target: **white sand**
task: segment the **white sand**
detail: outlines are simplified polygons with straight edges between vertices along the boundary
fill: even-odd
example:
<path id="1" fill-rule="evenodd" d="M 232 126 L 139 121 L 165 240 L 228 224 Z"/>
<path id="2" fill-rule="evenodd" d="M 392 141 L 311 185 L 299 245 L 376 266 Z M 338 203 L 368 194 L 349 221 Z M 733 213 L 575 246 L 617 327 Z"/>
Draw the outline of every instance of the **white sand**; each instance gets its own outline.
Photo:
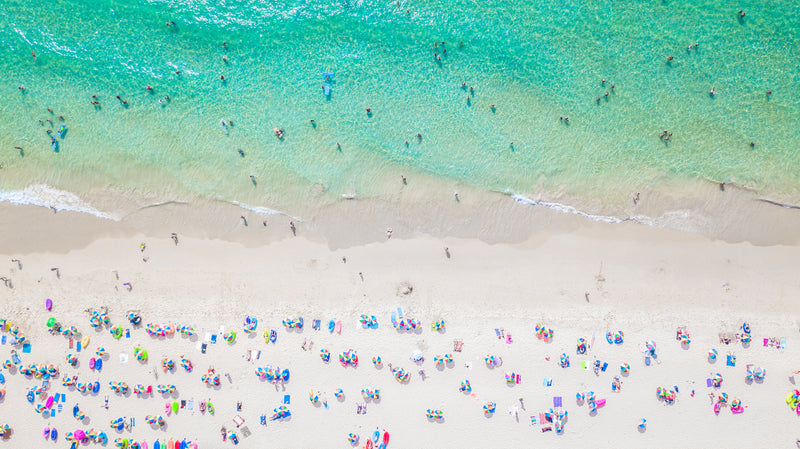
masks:
<path id="1" fill-rule="evenodd" d="M 407 238 L 396 228 L 392 240 L 335 250 L 329 250 L 322 237 L 302 228 L 299 236 L 261 245 L 181 236 L 176 247 L 165 231 L 157 237 L 138 235 L 129 223 L 110 223 L 61 212 L 51 219 L 70 226 L 61 235 L 89 245 L 57 253 L 19 250 L 55 234 L 20 233 L 21 241 L 7 242 L 13 253 L 0 249 L 0 274 L 10 278 L 14 288 L 0 287 L 0 316 L 18 324 L 33 346 L 32 354 L 20 354 L 25 363 L 53 362 L 61 367 L 61 374 L 102 383 L 100 395 L 82 394 L 54 382 L 50 392 L 67 393 L 65 411 L 46 420 L 25 400 L 26 390 L 41 381 L 5 371 L 7 396 L 0 404 L 0 417 L 15 430 L 5 447 L 44 447 L 40 436 L 46 424 L 65 432 L 93 427 L 117 438 L 108 421 L 120 416 L 136 417 L 136 427 L 121 434 L 140 440 L 195 438 L 201 447 L 221 447 L 220 426 L 234 430 L 235 402 L 243 402 L 242 416 L 252 435 L 241 439 L 241 447 L 348 447 L 348 432 L 361 434 L 361 447 L 376 426 L 391 432 L 391 447 L 663 447 L 793 447 L 800 436 L 797 417 L 783 400 L 794 387 L 790 372 L 800 368 L 798 247 L 716 243 L 704 238 L 629 224 L 613 225 L 583 223 L 574 232 L 537 235 L 521 243 L 488 245 L 476 240 Z M 171 322 L 195 326 L 199 338 L 224 326 L 238 332 L 236 344 L 211 344 L 205 356 L 195 349 L 195 341 L 179 335 L 161 341 L 150 337 L 141 329 L 132 329 L 130 339 L 113 340 L 107 331 L 92 330 L 85 309 L 107 306 L 113 324 L 123 324 L 126 310 L 140 309 L 145 322 Z M 194 400 L 195 408 L 168 417 L 163 430 L 145 424 L 145 414 L 163 414 L 165 400 L 158 393 L 149 398 L 116 396 L 107 386 L 111 380 L 137 384 L 176 383 L 179 399 Z M 92 337 L 91 349 L 104 345 L 111 355 L 100 374 L 88 370 L 89 352 L 80 352 L 78 369 L 66 365 L 67 338 L 47 334 L 44 324 L 50 315 Z M 553 396 L 561 396 L 569 416 L 562 436 L 530 425 L 530 417 L 551 408 Z M 280 388 L 255 378 L 254 368 L 270 364 L 291 369 L 291 380 Z M 708 392 L 724 392 L 743 401 L 747 411 L 735 416 L 726 408 L 716 417 Z M 718 343 L 718 332 L 736 330 L 744 320 L 752 325 L 754 340 L 751 346 Z M 421 332 L 397 332 L 389 323 L 389 312 L 399 306 L 407 316 L 423 320 Z M 258 418 L 280 405 L 284 394 L 291 394 L 292 419 L 261 426 Z M 194 362 L 195 372 L 164 373 L 157 367 L 163 355 L 178 361 L 183 353 Z M 590 389 L 609 402 L 592 417 L 586 405 L 576 405 L 575 393 Z M 369 360 L 375 355 L 412 373 L 408 385 L 396 382 L 387 366 L 377 370 Z M 381 401 L 368 404 L 366 416 L 355 413 L 361 388 L 380 388 Z M 232 377 L 216 389 L 207 388 L 199 379 L 209 366 Z M 651 338 L 658 343 L 658 362 L 646 367 L 638 345 Z M 745 383 L 745 365 L 752 363 L 768 370 L 764 383 Z M 349 347 L 359 352 L 359 368 L 342 368 L 335 358 Z M 666 406 L 655 397 L 657 386 L 680 388 L 676 404 Z M 611 381 L 624 361 L 632 366 L 620 393 L 611 393 Z M 554 342 L 547 344 L 534 337 L 535 324 L 544 323 L 555 330 Z M 579 369 L 581 360 L 593 362 L 596 357 L 610 365 L 601 375 Z M 597 342 L 585 356 L 575 355 L 576 339 L 594 335 Z M 378 316 L 380 329 L 362 329 L 355 326 L 360 313 Z M 692 334 L 692 344 L 685 349 L 674 339 L 677 326 L 687 326 Z M 247 314 L 259 318 L 257 334 L 249 338 L 240 329 Z M 302 333 L 281 328 L 282 318 L 304 316 Z M 307 397 L 311 388 L 323 392 L 329 408 L 312 406 Z M 764 337 L 786 337 L 786 351 L 761 346 Z M 456 363 L 441 370 L 434 366 L 433 357 L 452 352 Z M 147 349 L 151 360 L 143 366 L 132 357 L 135 342 Z M 216 416 L 198 413 L 198 402 L 211 397 L 216 406 Z M 625 331 L 624 345 L 607 345 L 605 331 Z M 717 371 L 725 378 L 722 389 L 706 388 L 705 379 Z M 489 370 L 482 360 L 488 353 L 503 357 L 503 366 Z M 70 415 L 76 401 L 90 418 L 83 426 Z M 264 329 L 278 329 L 278 344 L 265 344 L 260 336 Z M 424 417 L 427 407 L 445 411 L 443 422 L 431 422 Z M 327 322 L 333 318 L 343 321 L 342 335 L 327 333 Z M 463 379 L 470 379 L 477 400 L 457 391 Z M 520 373 L 523 382 L 509 387 L 503 378 L 506 371 Z M 497 402 L 497 414 L 488 418 L 481 409 L 486 400 Z M 431 332 L 430 323 L 439 317 L 447 321 L 445 333 Z M 422 350 L 426 361 L 419 367 L 408 359 L 414 349 Z M 512 345 L 495 338 L 494 327 L 513 334 Z M 562 351 L 570 355 L 572 366 L 563 370 L 557 363 Z M 712 348 L 720 350 L 720 360 L 710 365 L 705 354 Z M 730 351 L 739 357 L 735 368 L 725 366 L 724 357 Z M 261 360 L 245 361 L 245 352 L 261 349 Z M 319 360 L 321 347 L 332 352 L 330 365 Z M 525 398 L 517 420 L 507 412 Z M 0 346 L 0 360 L 9 359 L 10 345 Z M 464 351 L 453 352 L 453 339 L 463 339 Z M 21 218 L 34 212 L 24 208 L 9 208 Z M 312 319 L 322 319 L 323 331 L 311 330 Z M 332 392 L 342 387 L 346 400 L 337 402 Z M 43 309 L 47 297 L 56 303 L 52 313 Z M 641 417 L 649 422 L 645 433 L 636 429 Z M 303 340 L 314 341 L 311 352 L 300 349 Z M 119 364 L 119 353 L 130 354 L 128 364 Z M 253 225 L 229 232 L 256 232 Z M 541 386 L 545 377 L 554 379 L 551 387 Z M 21 258 L 22 271 L 9 260 Z M 92 233 L 111 236 L 91 241 Z M 424 381 L 416 372 L 421 368 L 428 374 Z M 108 395 L 110 410 L 100 408 Z M 401 292 L 409 284 L 414 293 Z"/>

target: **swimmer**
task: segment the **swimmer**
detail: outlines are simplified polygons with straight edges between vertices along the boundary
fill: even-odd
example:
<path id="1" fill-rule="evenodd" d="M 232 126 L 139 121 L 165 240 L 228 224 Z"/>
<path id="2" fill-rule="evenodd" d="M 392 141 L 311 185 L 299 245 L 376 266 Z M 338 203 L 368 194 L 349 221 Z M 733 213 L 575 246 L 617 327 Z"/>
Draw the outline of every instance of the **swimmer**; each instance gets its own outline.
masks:
<path id="1" fill-rule="evenodd" d="M 147 85 L 146 88 L 147 91 L 152 91 L 153 89 L 154 88 L 150 85 Z"/>
<path id="2" fill-rule="evenodd" d="M 675 58 L 673 56 L 669 56 L 665 59 L 667 59 L 667 61 L 671 61 Z"/>
<path id="3" fill-rule="evenodd" d="M 228 57 L 225 55 L 224 54 L 222 58 L 224 62 L 228 62 Z"/>
<path id="4" fill-rule="evenodd" d="M 366 108 L 366 113 L 369 115 L 371 115 L 371 108 L 367 107 L 369 108 Z"/>
<path id="5" fill-rule="evenodd" d="M 606 83 L 606 79 L 604 77 L 601 81 L 601 84 L 605 85 L 604 84 Z"/>
<path id="6" fill-rule="evenodd" d="M 34 62 L 36 59 L 36 55 L 34 51 L 31 52 Z"/>
<path id="7" fill-rule="evenodd" d="M 714 86 L 712 86 L 711 91 L 710 89 L 709 94 L 713 96 L 716 95 L 717 95 L 717 93 Z"/>
<path id="8" fill-rule="evenodd" d="M 174 73 L 177 75 L 181 75 L 181 74 L 180 70 L 176 70 Z"/>
<path id="9" fill-rule="evenodd" d="M 238 149 L 238 152 L 241 157 L 245 157 L 245 154 L 243 150 L 242 149 Z"/>
<path id="10" fill-rule="evenodd" d="M 225 79 L 224 75 L 220 75 L 219 79 L 223 81 L 225 81 Z"/>

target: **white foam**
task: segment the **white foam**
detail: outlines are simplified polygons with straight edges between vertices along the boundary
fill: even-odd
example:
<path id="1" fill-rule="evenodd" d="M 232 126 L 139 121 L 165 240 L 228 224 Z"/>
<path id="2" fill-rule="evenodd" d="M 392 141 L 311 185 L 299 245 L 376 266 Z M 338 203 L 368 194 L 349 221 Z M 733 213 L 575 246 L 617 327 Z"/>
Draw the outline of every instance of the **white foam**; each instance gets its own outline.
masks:
<path id="1" fill-rule="evenodd" d="M 30 205 L 54 209 L 57 211 L 68 211 L 86 213 L 105 219 L 117 221 L 117 218 L 96 209 L 71 192 L 60 190 L 44 184 L 33 184 L 20 191 L 10 191 L 0 192 L 0 202 L 7 202 L 18 205 Z"/>
<path id="2" fill-rule="evenodd" d="M 548 207 L 549 208 L 565 213 L 578 215 L 595 221 L 599 221 L 607 223 L 620 223 L 626 221 L 638 221 L 631 218 L 626 218 L 624 219 L 616 217 L 590 214 L 579 210 L 571 206 L 565 205 L 559 203 L 542 201 L 540 200 L 533 200 L 522 195 L 514 194 L 510 196 L 516 201 L 524 204 Z"/>
<path id="3" fill-rule="evenodd" d="M 231 201 L 231 203 L 243 209 L 254 212 L 261 215 L 284 215 L 290 218 L 299 222 L 304 221 L 298 217 L 294 217 L 284 212 L 275 210 L 269 208 L 257 206 L 252 206 L 236 201 Z"/>

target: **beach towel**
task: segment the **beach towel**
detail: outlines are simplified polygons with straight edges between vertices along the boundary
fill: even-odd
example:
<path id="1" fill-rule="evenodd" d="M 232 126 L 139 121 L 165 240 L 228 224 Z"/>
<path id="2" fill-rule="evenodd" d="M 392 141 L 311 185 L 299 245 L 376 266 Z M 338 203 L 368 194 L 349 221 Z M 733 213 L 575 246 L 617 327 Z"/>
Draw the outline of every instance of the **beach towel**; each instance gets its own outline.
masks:
<path id="1" fill-rule="evenodd" d="M 511 334 L 507 334 L 506 337 L 506 342 L 507 344 L 511 344 L 513 341 L 512 336 Z"/>
<path id="2" fill-rule="evenodd" d="M 735 367 L 736 361 L 736 357 L 733 355 L 728 355 L 727 358 L 727 363 L 726 361 L 727 366 Z"/>
<path id="3" fill-rule="evenodd" d="M 128 354 L 122 353 L 119 355 L 120 363 L 124 363 L 123 364 L 128 362 Z"/>
<path id="4" fill-rule="evenodd" d="M 130 338 L 130 329 L 126 329 L 125 332 L 125 336 L 126 338 Z"/>
<path id="5" fill-rule="evenodd" d="M 646 357 L 645 358 L 645 362 L 646 366 L 650 366 L 651 362 L 650 357 L 648 356 Z"/>
<path id="6" fill-rule="evenodd" d="M 544 378 L 543 381 L 543 386 L 547 387 L 552 386 L 552 379 L 550 378 Z"/>
<path id="7" fill-rule="evenodd" d="M 315 319 L 313 322 L 312 327 L 313 330 L 320 330 L 321 325 L 321 321 L 319 319 Z"/>
<path id="8" fill-rule="evenodd" d="M 563 401 L 562 397 L 553 397 L 553 401 L 554 407 L 562 407 L 562 401 Z"/>
<path id="9" fill-rule="evenodd" d="M 6 337 L 4 334 L 1 338 L 0 336 L 0 343 L 3 345 L 7 344 L 6 343 Z"/>
<path id="10" fill-rule="evenodd" d="M 786 349 L 786 339 L 781 339 L 780 344 L 780 349 Z"/>
<path id="11" fill-rule="evenodd" d="M 538 417 L 532 415 L 531 417 L 530 415 L 531 425 L 537 425 L 539 424 L 538 419 Z"/>
<path id="12" fill-rule="evenodd" d="M 768 338 L 764 338 L 763 341 L 763 346 L 766 347 L 768 346 L 768 342 L 769 342 Z"/>
<path id="13" fill-rule="evenodd" d="M 605 372 L 608 366 L 608 363 L 603 363 L 601 370 L 601 371 Z"/>
<path id="14" fill-rule="evenodd" d="M 397 309 L 398 320 L 403 320 L 403 313 L 401 308 L 399 306 Z"/>
<path id="15" fill-rule="evenodd" d="M 712 379 L 708 378 L 706 380 L 707 387 L 712 387 L 713 383 Z"/>
<path id="16" fill-rule="evenodd" d="M 395 326 L 397 325 L 397 316 L 395 311 L 392 311 L 390 315 L 392 324 Z"/>
<path id="17" fill-rule="evenodd" d="M 188 402 L 187 400 L 187 409 L 189 410 L 193 410 L 194 401 L 193 400 L 189 400 Z"/>
<path id="18" fill-rule="evenodd" d="M 285 404 L 290 404 L 290 395 L 284 395 L 283 402 Z"/>
<path id="19" fill-rule="evenodd" d="M 215 334 L 211 336 L 211 340 L 210 343 L 212 344 L 216 344 L 217 342 L 217 335 Z"/>
<path id="20" fill-rule="evenodd" d="M 589 368 L 587 366 L 587 361 L 583 360 L 582 362 L 581 360 L 581 369 L 585 370 Z"/>
<path id="21" fill-rule="evenodd" d="M 31 351 L 31 345 L 27 343 L 24 343 L 22 349 L 23 353 L 30 353 Z"/>

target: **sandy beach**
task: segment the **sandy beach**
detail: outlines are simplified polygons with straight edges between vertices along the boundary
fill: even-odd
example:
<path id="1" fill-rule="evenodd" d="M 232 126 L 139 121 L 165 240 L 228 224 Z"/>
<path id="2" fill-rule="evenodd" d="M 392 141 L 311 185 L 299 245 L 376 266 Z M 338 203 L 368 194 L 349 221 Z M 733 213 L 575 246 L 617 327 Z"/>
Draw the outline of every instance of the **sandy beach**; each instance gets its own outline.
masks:
<path id="1" fill-rule="evenodd" d="M 18 327 L 31 345 L 29 354 L 8 342 L 0 347 L 0 359 L 7 360 L 15 349 L 24 365 L 53 363 L 60 370 L 44 395 L 29 404 L 25 394 L 43 380 L 4 368 L 6 395 L 0 405 L 12 435 L 1 443 L 10 447 L 39 447 L 44 427 L 59 429 L 58 447 L 69 447 L 63 436 L 78 429 L 104 431 L 110 439 L 127 438 L 149 443 L 171 439 L 193 441 L 200 447 L 224 447 L 220 428 L 235 432 L 241 447 L 364 447 L 376 427 L 391 434 L 390 447 L 520 447 L 531 444 L 552 447 L 796 447 L 798 417 L 784 400 L 798 385 L 800 315 L 795 301 L 800 282 L 791 267 L 800 266 L 795 244 L 756 246 L 747 242 L 733 243 L 631 223 L 606 224 L 563 213 L 520 241 L 488 243 L 472 230 L 473 238 L 440 237 L 417 231 L 404 235 L 402 226 L 385 222 L 359 244 L 332 244 L 320 230 L 332 222 L 299 221 L 293 237 L 286 216 L 269 216 L 267 227 L 251 216 L 247 227 L 230 215 L 215 218 L 225 226 L 207 227 L 205 234 L 174 222 L 176 211 L 152 209 L 146 220 L 109 221 L 82 214 L 5 204 L 3 210 L 2 271 L 9 285 L 0 287 L 1 318 Z M 49 334 L 46 322 L 51 317 L 92 339 L 88 350 L 69 349 L 69 337 Z M 146 323 L 192 326 L 195 336 L 149 337 Z M 114 340 L 107 326 L 91 327 L 90 311 L 107 309 L 110 326 L 122 326 L 130 336 Z M 56 393 L 64 394 L 63 411 L 47 418 L 34 407 Z M 269 366 L 290 370 L 289 381 L 273 383 L 257 378 L 256 369 Z M 563 430 L 538 418 L 554 406 L 554 397 L 562 397 Z M 78 382 L 100 382 L 98 394 L 81 393 L 61 383 L 74 375 Z M 397 310 L 421 323 L 416 330 L 397 330 L 391 322 Z M 607 402 L 593 411 L 575 396 L 590 392 Z M 359 366 L 342 367 L 338 355 L 350 349 L 357 351 Z M 101 372 L 88 368 L 97 346 L 107 350 Z M 269 420 L 288 394 L 290 419 Z M 735 337 L 744 322 L 751 327 L 752 343 L 743 345 Z M 640 345 L 654 340 L 657 354 L 646 363 Z M 765 369 L 764 380 L 746 380 L 748 365 Z M 108 382 L 126 382 L 132 390 L 126 396 L 112 392 Z M 200 379 L 213 367 L 221 385 L 209 387 Z M 174 384 L 178 391 L 166 397 L 154 392 L 158 384 Z M 283 327 L 282 319 L 304 317 L 303 329 Z M 683 345 L 675 339 L 677 328 L 687 328 L 692 342 Z M 362 328 L 360 315 L 376 316 L 378 328 Z M 245 316 L 258 318 L 255 333 L 243 332 Z M 133 428 L 115 431 L 108 422 L 122 417 Z M 124 316 L 131 310 L 142 316 L 142 326 L 132 326 Z M 657 396 L 658 387 L 676 391 L 671 404 Z M 536 325 L 554 330 L 550 342 L 537 337 Z M 188 401 L 177 413 L 165 414 L 165 403 Z M 608 344 L 606 333 L 624 332 L 623 344 Z M 399 383 L 389 366 L 407 371 L 410 380 Z M 163 415 L 165 426 L 146 424 L 146 415 Z M 133 357 L 136 345 L 149 352 L 146 364 Z M 211 400 L 216 414 L 200 413 L 199 402 Z M 132 394 L 135 385 L 153 386 L 152 395 Z M 579 337 L 592 343 L 583 355 L 575 352 Z M 265 343 L 262 331 L 276 329 L 276 343 Z M 173 373 L 160 369 L 163 358 L 177 362 Z M 75 403 L 88 417 L 80 423 L 71 414 Z M 379 400 L 362 398 L 362 389 L 379 390 Z M 723 379 L 720 389 L 705 386 L 718 372 Z M 716 415 L 713 406 L 723 392 L 729 397 Z M 327 331 L 328 321 L 341 321 L 341 333 Z M 785 341 L 784 348 L 761 344 L 769 338 Z M 234 344 L 221 339 L 227 330 L 238 333 Z M 441 410 L 443 419 L 427 419 L 426 410 Z M 731 413 L 730 404 L 740 399 L 743 413 Z M 192 373 L 180 367 L 181 358 L 192 360 Z M 445 329 L 433 332 L 431 324 L 443 319 Z M 570 367 L 560 367 L 561 353 L 570 357 Z M 65 361 L 68 353 L 79 358 L 74 368 Z M 720 343 L 720 332 L 734 337 L 729 344 Z M 329 364 L 320 359 L 321 349 L 331 352 Z M 486 356 L 495 356 L 499 366 L 487 366 Z M 357 445 L 348 441 L 349 432 L 361 436 Z M 488 402 L 496 403 L 495 413 L 483 412 Z M 458 227 L 457 217 L 438 225 Z M 612 392 L 614 377 L 619 376 L 621 389 Z M 735 367 L 725 364 L 728 354 L 736 357 Z M 609 365 L 595 374 L 594 361 Z M 472 394 L 458 389 L 468 379 Z M 718 350 L 717 361 L 708 360 L 711 349 Z M 53 310 L 45 310 L 45 299 L 52 298 Z M 320 397 L 316 404 L 309 400 L 310 390 Z M 232 421 L 237 415 L 245 420 L 240 428 Z M 453 361 L 436 366 L 439 356 Z M 410 360 L 416 350 L 425 360 Z M 177 244 L 169 235 L 178 229 Z M 318 318 L 322 329 L 311 329 Z M 382 366 L 371 363 L 379 355 Z"/>

